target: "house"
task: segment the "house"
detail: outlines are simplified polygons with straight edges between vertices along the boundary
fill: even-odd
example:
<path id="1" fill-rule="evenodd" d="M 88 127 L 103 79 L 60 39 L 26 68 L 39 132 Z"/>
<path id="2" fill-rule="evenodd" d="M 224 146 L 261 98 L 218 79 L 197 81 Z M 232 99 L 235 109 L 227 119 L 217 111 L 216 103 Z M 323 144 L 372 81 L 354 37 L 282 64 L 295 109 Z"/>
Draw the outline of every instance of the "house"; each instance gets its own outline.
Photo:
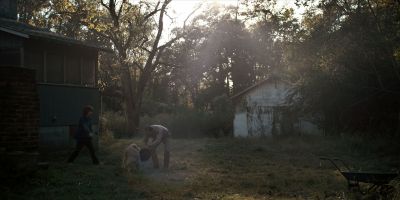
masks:
<path id="1" fill-rule="evenodd" d="M 234 137 L 254 137 L 287 134 L 318 133 L 320 132 L 317 126 L 306 120 L 298 117 L 295 113 L 291 111 L 289 106 L 286 101 L 286 98 L 291 87 L 290 84 L 278 78 L 269 78 L 238 93 L 231 98 L 233 101 L 235 106 L 234 127 Z"/>
<path id="2" fill-rule="evenodd" d="M 35 70 L 36 87 L 40 104 L 39 108 L 39 139 L 40 147 L 49 147 L 64 148 L 70 146 L 73 140 L 71 136 L 77 126 L 78 121 L 82 111 L 82 107 L 86 105 L 92 105 L 95 110 L 93 117 L 93 123 L 96 130 L 99 124 L 100 98 L 100 94 L 97 87 L 98 61 L 98 52 L 104 50 L 98 46 L 89 44 L 51 32 L 50 30 L 34 27 L 17 21 L 16 0 L 0 0 L 0 67 L 28 68 Z"/>

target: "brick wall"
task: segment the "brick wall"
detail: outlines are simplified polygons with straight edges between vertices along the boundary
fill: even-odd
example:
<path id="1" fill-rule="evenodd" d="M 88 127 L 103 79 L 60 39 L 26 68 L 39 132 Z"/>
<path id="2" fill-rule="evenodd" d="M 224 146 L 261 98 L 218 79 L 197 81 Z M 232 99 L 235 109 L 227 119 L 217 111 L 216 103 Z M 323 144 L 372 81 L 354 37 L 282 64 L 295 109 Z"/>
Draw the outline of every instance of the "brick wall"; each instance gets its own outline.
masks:
<path id="1" fill-rule="evenodd" d="M 0 150 L 8 152 L 15 151 L 33 152 L 38 150 L 39 124 L 39 101 L 36 86 L 35 75 L 35 71 L 29 69 L 14 67 L 0 67 Z"/>

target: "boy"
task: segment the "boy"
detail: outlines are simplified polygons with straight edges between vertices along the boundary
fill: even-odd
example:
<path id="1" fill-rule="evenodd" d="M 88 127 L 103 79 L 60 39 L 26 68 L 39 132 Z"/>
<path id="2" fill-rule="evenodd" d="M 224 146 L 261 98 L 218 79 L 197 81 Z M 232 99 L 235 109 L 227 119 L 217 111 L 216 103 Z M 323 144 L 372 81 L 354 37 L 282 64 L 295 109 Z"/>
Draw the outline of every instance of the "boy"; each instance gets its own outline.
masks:
<path id="1" fill-rule="evenodd" d="M 87 147 L 90 153 L 92 160 L 93 164 L 97 165 L 100 163 L 99 162 L 95 154 L 93 146 L 92 141 L 91 142 L 93 132 L 92 127 L 91 118 L 90 118 L 93 113 L 93 107 L 89 105 L 83 108 L 83 111 L 82 116 L 79 121 L 79 125 L 75 135 L 76 143 L 76 147 L 74 151 L 71 155 L 68 160 L 68 163 L 72 163 L 74 160 L 78 155 L 82 148 L 85 146 Z"/>

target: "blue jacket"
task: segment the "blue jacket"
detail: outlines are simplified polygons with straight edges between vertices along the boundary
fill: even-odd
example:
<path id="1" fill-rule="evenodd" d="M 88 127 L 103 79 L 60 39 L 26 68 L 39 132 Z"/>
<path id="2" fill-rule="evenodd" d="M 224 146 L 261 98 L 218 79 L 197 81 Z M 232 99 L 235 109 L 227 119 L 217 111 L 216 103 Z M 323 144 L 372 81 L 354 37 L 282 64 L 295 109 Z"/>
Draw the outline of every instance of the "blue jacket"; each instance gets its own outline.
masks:
<path id="1" fill-rule="evenodd" d="M 77 130 L 75 135 L 75 139 L 80 140 L 89 139 L 91 138 L 90 133 L 93 132 L 92 127 L 92 123 L 90 118 L 88 117 L 82 116 L 79 121 L 78 129 Z"/>

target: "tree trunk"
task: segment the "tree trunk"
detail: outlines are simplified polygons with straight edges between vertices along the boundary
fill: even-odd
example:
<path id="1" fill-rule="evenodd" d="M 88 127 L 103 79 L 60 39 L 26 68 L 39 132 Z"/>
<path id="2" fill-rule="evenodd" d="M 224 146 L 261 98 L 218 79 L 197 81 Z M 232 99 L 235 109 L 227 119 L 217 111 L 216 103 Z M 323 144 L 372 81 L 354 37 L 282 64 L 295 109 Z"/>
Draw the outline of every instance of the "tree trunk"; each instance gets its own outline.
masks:
<path id="1" fill-rule="evenodd" d="M 136 132 L 138 127 L 138 123 L 135 115 L 136 111 L 136 102 L 135 104 L 136 99 L 134 95 L 134 89 L 132 84 L 132 80 L 129 69 L 128 68 L 125 63 L 124 65 L 123 63 L 123 70 L 121 70 L 122 86 L 122 87 L 124 93 L 125 101 L 127 116 L 127 129 L 128 135 L 133 136 Z"/>

